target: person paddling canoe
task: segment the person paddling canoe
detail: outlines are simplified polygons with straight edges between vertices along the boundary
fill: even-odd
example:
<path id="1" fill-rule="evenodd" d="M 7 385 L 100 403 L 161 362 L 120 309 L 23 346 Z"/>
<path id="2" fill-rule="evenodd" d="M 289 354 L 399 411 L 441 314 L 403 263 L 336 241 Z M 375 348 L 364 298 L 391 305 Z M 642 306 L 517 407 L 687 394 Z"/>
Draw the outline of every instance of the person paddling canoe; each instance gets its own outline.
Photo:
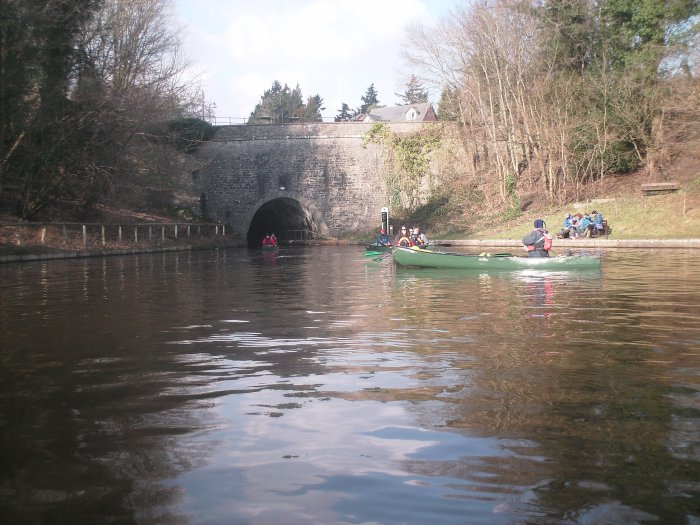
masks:
<path id="1" fill-rule="evenodd" d="M 412 245 L 421 247 L 425 247 L 428 243 L 428 240 L 425 234 L 420 232 L 420 228 L 417 224 L 413 229 L 410 238 Z"/>
<path id="2" fill-rule="evenodd" d="M 380 245 L 387 246 L 387 245 L 391 245 L 391 242 L 389 237 L 386 232 L 386 229 L 382 227 L 378 236 L 375 242 Z"/>
<path id="3" fill-rule="evenodd" d="M 399 234 L 398 234 L 394 243 L 394 246 L 402 246 L 407 247 L 411 245 L 410 239 L 407 227 L 408 226 L 402 225 Z"/>
<path id="4" fill-rule="evenodd" d="M 529 257 L 549 257 L 549 251 L 552 247 L 552 238 L 546 229 L 546 223 L 541 219 L 536 219 L 534 222 L 534 230 L 523 238 L 522 242 Z"/>

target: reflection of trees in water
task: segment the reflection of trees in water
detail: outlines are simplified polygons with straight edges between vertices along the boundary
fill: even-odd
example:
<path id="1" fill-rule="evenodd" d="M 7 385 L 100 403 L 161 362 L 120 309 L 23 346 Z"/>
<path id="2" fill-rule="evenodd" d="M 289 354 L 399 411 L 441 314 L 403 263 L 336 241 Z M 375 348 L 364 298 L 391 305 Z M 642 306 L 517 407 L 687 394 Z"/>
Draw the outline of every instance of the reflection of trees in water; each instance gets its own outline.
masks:
<path id="1" fill-rule="evenodd" d="M 0 311 L 0 325 L 5 326 L 2 348 L 2 380 L 0 384 L 0 431 L 4 441 L 0 457 L 0 505 L 8 522 L 121 522 L 148 521 L 174 523 L 184 520 L 169 511 L 181 496 L 179 490 L 163 482 L 201 463 L 207 447 L 184 446 L 178 437 L 204 429 L 211 423 L 205 419 L 212 394 L 206 387 L 206 375 L 216 376 L 217 365 L 206 360 L 181 364 L 176 353 L 162 349 L 162 333 L 180 321 L 187 322 L 203 308 L 198 272 L 172 272 L 180 263 L 184 269 L 192 262 L 188 253 L 173 257 L 154 256 L 44 263 L 39 270 L 30 266 L 18 268 L 14 281 L 15 301 Z"/>
<path id="2" fill-rule="evenodd" d="M 17 522 L 38 521 L 56 523 L 65 521 L 57 513 L 57 509 L 80 508 L 80 521 L 99 523 L 110 520 L 130 521 L 174 503 L 179 497 L 178 491 L 161 483 L 196 464 L 205 452 L 179 446 L 177 436 L 201 429 L 204 422 L 198 418 L 198 402 L 184 397 L 163 396 L 163 388 L 175 380 L 184 389 L 191 378 L 174 367 L 167 371 L 168 361 L 154 359 L 149 363 L 141 359 L 136 367 L 127 359 L 77 358 L 85 349 L 67 348 L 60 344 L 42 343 L 38 337 L 35 342 L 49 349 L 53 356 L 37 355 L 28 350 L 29 357 L 2 353 L 12 361 L 2 374 L 13 374 L 22 383 L 13 385 L 3 381 L 1 412 L 4 416 L 1 431 L 5 441 L 2 450 L 2 505 L 5 516 L 17 516 Z M 76 516 L 65 516 L 66 523 L 72 521 Z"/>
<path id="3" fill-rule="evenodd" d="M 623 344 L 641 338 L 624 323 L 606 323 L 600 301 L 611 302 L 604 294 L 600 278 L 578 280 L 567 275 L 559 277 L 474 276 L 463 282 L 441 275 L 435 278 L 417 271 L 400 279 L 396 297 L 409 314 L 406 325 L 445 326 L 446 330 L 466 332 L 462 355 L 452 357 L 449 364 L 463 374 L 462 389 L 447 384 L 438 398 L 446 427 L 473 435 L 508 440 L 505 448 L 515 455 L 507 458 L 466 457 L 456 462 L 411 461 L 411 471 L 463 477 L 478 487 L 480 476 L 488 475 L 494 487 L 533 487 L 538 506 L 549 510 L 550 516 L 564 519 L 566 512 L 614 498 L 636 510 L 676 521 L 691 513 L 695 499 L 682 496 L 682 490 L 669 490 L 669 481 L 679 477 L 692 485 L 700 472 L 697 463 L 675 458 L 668 446 L 668 434 L 677 415 L 667 396 L 669 390 L 656 364 L 640 359 L 640 346 Z M 437 304 L 466 304 L 455 297 L 468 297 L 474 308 L 454 314 L 450 328 Z M 641 293 L 633 300 L 628 296 L 627 309 L 644 311 L 644 297 Z M 436 404 L 430 402 L 426 422 L 435 421 Z M 614 507 L 600 511 L 612 516 L 621 510 Z M 428 343 L 418 351 L 435 353 Z M 454 320 L 466 319 L 462 326 Z"/>
<path id="4" fill-rule="evenodd" d="M 7 444 L 0 453 L 0 505 L 20 521 L 53 519 L 58 509 L 76 506 L 87 521 L 148 521 L 172 523 L 185 520 L 171 513 L 182 493 L 166 482 L 204 462 L 210 444 L 191 439 L 194 434 L 221 423 L 208 420 L 217 397 L 265 389 L 314 390 L 287 382 L 283 378 L 312 375 L 323 367 L 308 359 L 315 350 L 288 314 L 340 301 L 349 289 L 316 278 L 334 274 L 319 260 L 310 265 L 303 250 L 284 251 L 273 263 L 246 250 L 162 254 L 44 264 L 38 288 L 36 268 L 22 267 L 17 284 L 23 295 L 11 309 L 0 310 L 0 326 L 16 325 L 4 335 L 2 385 L 0 428 Z M 219 385 L 240 381 L 245 384 L 235 391 Z M 26 327 L 17 326 L 17 320 L 25 318 Z M 285 349 L 275 353 L 275 344 Z"/>
<path id="5" fill-rule="evenodd" d="M 0 310 L 3 335 L 0 425 L 5 445 L 0 453 L 0 503 L 10 517 L 49 518 L 58 509 L 79 508 L 84 515 L 127 521 L 175 521 L 183 518 L 165 514 L 177 504 L 181 493 L 166 482 L 206 460 L 209 444 L 191 436 L 220 422 L 207 420 L 217 397 L 256 390 L 285 390 L 285 397 L 323 396 L 362 401 L 399 402 L 414 413 L 419 425 L 495 442 L 502 448 L 497 455 L 468 450 L 407 458 L 405 470 L 427 476 L 450 476 L 456 493 L 508 502 L 513 513 L 520 511 L 533 523 L 565 520 L 564 513 L 610 500 L 660 516 L 664 522 L 682 522 L 697 501 L 697 413 L 693 405 L 692 360 L 666 350 L 668 328 L 652 325 L 665 317 L 650 316 L 644 288 L 590 277 L 495 275 L 394 270 L 393 266 L 346 258 L 347 251 L 331 262 L 321 250 L 281 250 L 274 266 L 244 250 L 115 259 L 58 266 L 45 265 L 43 273 L 28 269 L 16 303 Z M 325 375 L 337 372 L 367 378 L 379 370 L 392 374 L 396 384 L 347 391 L 318 391 Z M 678 306 L 668 289 L 654 288 L 659 308 L 681 313 L 680 326 L 692 326 L 687 307 Z M 263 411 L 303 410 L 303 403 L 273 404 L 260 406 Z M 669 374 L 678 381 L 681 367 L 688 366 L 687 382 L 669 387 Z M 677 333 L 674 344 L 689 345 L 692 333 Z M 614 323 L 601 318 L 601 309 L 613 313 Z"/>
<path id="6" fill-rule="evenodd" d="M 328 396 L 360 401 L 409 402 L 421 425 L 427 428 L 444 426 L 456 432 L 499 440 L 509 456 L 466 456 L 455 461 L 408 460 L 405 466 L 408 471 L 435 476 L 446 474 L 465 481 L 465 490 L 487 490 L 506 500 L 525 498 L 559 520 L 569 511 L 615 498 L 630 507 L 673 520 L 691 512 L 693 497 L 682 501 L 668 489 L 669 479 L 692 484 L 697 477 L 696 465 L 670 455 L 667 438 L 678 415 L 668 400 L 663 371 L 658 365 L 640 358 L 639 352 L 649 350 L 642 336 L 625 322 L 628 315 L 640 318 L 647 307 L 643 289 L 627 293 L 624 310 L 614 307 L 615 300 L 599 273 L 521 274 L 481 274 L 469 276 L 452 271 L 405 270 L 365 264 L 363 278 L 358 279 L 355 265 L 344 259 L 333 265 L 313 250 L 295 273 L 286 262 L 278 276 L 273 273 L 270 290 L 295 289 L 295 297 L 280 303 L 299 308 L 310 305 L 327 310 L 326 320 L 337 337 L 368 338 L 372 356 L 361 362 L 332 364 L 348 374 L 371 374 L 380 369 L 414 378 L 411 383 L 345 392 L 323 392 Z M 307 374 L 293 358 L 275 369 L 278 374 Z M 331 372 L 327 363 L 318 370 L 319 375 Z M 611 311 L 614 321 L 604 316 Z"/>

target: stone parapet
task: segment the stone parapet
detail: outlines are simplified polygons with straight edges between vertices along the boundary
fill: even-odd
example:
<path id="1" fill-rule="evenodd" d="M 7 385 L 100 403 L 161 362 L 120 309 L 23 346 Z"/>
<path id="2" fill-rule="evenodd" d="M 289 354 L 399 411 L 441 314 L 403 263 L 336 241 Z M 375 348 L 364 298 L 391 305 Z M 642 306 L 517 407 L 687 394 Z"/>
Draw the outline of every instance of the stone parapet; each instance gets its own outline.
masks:
<path id="1" fill-rule="evenodd" d="M 219 127 L 210 142 L 234 142 L 264 140 L 277 140 L 310 139 L 317 140 L 357 138 L 361 139 L 377 123 L 349 122 L 343 123 L 320 123 L 251 125 L 223 126 Z M 387 123 L 391 130 L 397 133 L 411 133 L 417 131 L 424 124 L 407 122 L 405 123 Z"/>

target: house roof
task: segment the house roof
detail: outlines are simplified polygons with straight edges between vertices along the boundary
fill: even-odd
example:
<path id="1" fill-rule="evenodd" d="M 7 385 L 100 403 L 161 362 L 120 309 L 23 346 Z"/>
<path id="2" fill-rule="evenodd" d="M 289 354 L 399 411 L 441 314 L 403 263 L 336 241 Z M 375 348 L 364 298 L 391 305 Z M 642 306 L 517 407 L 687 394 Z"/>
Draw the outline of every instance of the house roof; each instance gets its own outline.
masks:
<path id="1" fill-rule="evenodd" d="M 395 122 L 403 122 L 410 121 L 421 122 L 427 120 L 437 120 L 435 113 L 430 103 L 421 103 L 398 106 L 390 106 L 379 108 L 375 108 L 371 110 L 364 120 L 366 122 L 384 121 Z"/>

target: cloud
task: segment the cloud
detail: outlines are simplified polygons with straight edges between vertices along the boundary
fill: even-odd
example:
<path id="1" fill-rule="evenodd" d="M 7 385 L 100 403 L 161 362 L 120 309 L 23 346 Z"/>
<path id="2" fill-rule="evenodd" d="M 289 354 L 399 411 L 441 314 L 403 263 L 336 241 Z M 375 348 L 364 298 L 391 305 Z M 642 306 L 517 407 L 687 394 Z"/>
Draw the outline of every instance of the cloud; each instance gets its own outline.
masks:
<path id="1" fill-rule="evenodd" d="M 409 72 L 401 71 L 400 49 L 408 24 L 420 20 L 431 22 L 433 14 L 428 8 L 429 0 L 266 0 L 261 2 L 213 0 L 177 0 L 175 4 L 178 14 L 186 25 L 186 51 L 197 69 L 205 71 L 203 86 L 208 100 L 215 102 L 217 116 L 247 118 L 263 94 L 276 79 L 294 88 L 298 83 L 305 98 L 317 94 L 323 98 L 326 109 L 323 114 L 326 119 L 332 119 L 345 101 L 351 108 L 358 107 L 369 85 L 373 83 L 382 104 L 393 105 L 396 101 L 395 92 L 402 92 Z M 443 6 L 456 0 L 440 0 Z"/>

